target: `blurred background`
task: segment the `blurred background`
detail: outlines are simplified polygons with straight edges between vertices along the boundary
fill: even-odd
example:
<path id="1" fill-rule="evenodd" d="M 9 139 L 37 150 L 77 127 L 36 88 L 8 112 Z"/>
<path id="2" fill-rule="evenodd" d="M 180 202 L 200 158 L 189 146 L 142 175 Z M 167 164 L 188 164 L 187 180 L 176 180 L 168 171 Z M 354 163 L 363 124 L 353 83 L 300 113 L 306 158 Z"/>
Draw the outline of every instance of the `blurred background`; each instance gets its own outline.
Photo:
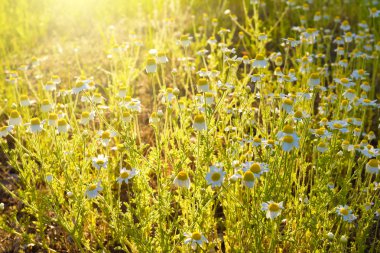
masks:
<path id="1" fill-rule="evenodd" d="M 97 0 L 0 0 L 0 54 L 4 56 L 17 51 L 30 49 L 50 40 L 56 40 L 58 37 L 61 42 L 65 40 L 102 33 L 111 25 L 124 25 L 127 31 L 133 26 L 133 30 L 141 28 L 152 20 L 161 20 L 174 17 L 185 20 L 189 20 L 190 11 L 194 13 L 201 13 L 205 12 L 212 13 L 215 17 L 227 6 L 229 1 L 221 0 L 206 1 L 201 0 Z M 191 22 L 187 23 L 191 28 Z M 178 16 L 180 12 L 182 17 Z M 136 32 L 131 29 L 130 32 Z"/>

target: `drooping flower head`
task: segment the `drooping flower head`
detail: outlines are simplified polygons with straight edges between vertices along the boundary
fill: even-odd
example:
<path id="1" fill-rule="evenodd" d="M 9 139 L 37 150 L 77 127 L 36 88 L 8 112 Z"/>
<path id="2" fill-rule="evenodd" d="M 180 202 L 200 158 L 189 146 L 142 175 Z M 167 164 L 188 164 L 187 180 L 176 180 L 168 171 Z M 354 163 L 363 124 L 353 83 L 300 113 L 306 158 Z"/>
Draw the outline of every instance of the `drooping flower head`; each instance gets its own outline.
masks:
<path id="1" fill-rule="evenodd" d="M 184 188 L 190 189 L 190 179 L 188 175 L 185 171 L 180 171 L 175 178 L 173 182 L 175 186 L 179 187 Z"/>

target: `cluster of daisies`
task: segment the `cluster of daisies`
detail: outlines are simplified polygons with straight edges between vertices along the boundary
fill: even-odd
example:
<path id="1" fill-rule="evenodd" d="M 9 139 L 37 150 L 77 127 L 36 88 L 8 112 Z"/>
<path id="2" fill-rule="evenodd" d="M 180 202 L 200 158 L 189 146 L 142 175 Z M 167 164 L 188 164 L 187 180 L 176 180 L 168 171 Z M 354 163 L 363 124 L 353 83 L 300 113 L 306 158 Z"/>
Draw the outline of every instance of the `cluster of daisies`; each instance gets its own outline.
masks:
<path id="1" fill-rule="evenodd" d="M 166 138 L 179 138 L 176 130 L 188 133 L 188 139 L 200 146 L 205 139 L 209 143 L 222 143 L 228 154 L 228 167 L 221 162 L 207 164 L 208 171 L 203 171 L 204 165 L 200 161 L 194 171 L 186 167 L 169 171 L 172 175 L 170 182 L 178 192 L 195 191 L 191 175 L 201 172 L 202 186 L 210 187 L 212 191 L 221 192 L 231 184 L 237 185 L 246 192 L 253 193 L 258 182 L 268 180 L 269 175 L 279 174 L 296 166 L 290 162 L 287 169 L 273 166 L 275 160 L 295 160 L 305 156 L 317 165 L 319 160 L 331 162 L 335 159 L 348 158 L 365 169 L 365 183 L 373 184 L 378 191 L 380 168 L 380 150 L 376 145 L 377 137 L 369 116 L 380 110 L 380 105 L 375 98 L 375 81 L 369 69 L 379 63 L 380 43 L 370 31 L 370 27 L 365 20 L 355 25 L 356 31 L 350 22 L 339 17 L 332 18 L 317 11 L 312 17 L 313 28 L 303 15 L 299 25 L 292 28 L 293 37 L 282 38 L 277 51 L 268 54 L 264 46 L 271 41 L 270 34 L 261 33 L 255 34 L 249 30 L 238 31 L 242 26 L 228 9 L 225 13 L 231 19 L 235 29 L 220 28 L 216 19 L 212 20 L 213 35 L 208 36 L 203 26 L 195 35 L 184 34 L 176 40 L 177 51 L 184 55 L 178 59 L 163 50 L 151 49 L 140 70 L 146 74 L 153 89 L 153 109 L 147 122 Z M 104 183 L 99 175 L 120 161 L 109 153 L 118 149 L 115 139 L 122 139 L 118 134 L 128 128 L 139 133 L 139 118 L 144 110 L 141 100 L 132 96 L 131 87 L 118 83 L 107 84 L 107 94 L 92 77 L 80 76 L 73 80 L 71 87 L 66 87 L 59 76 L 53 75 L 37 89 L 32 86 L 20 89 L 26 82 L 23 78 L 32 70 L 39 74 L 40 61 L 33 59 L 31 64 L 21 67 L 16 71 L 5 71 L 6 80 L 16 92 L 16 99 L 8 113 L 7 122 L 0 129 L 0 137 L 21 139 L 24 132 L 32 139 L 42 135 L 53 140 L 58 136 L 64 141 L 72 139 L 72 135 L 93 134 L 92 143 L 98 153 L 90 155 L 92 172 L 98 178 L 87 184 L 82 196 L 91 202 L 101 198 L 104 187 L 109 187 L 110 182 Z M 263 218 L 274 220 L 286 211 L 284 205 L 292 196 L 274 202 L 271 197 L 260 201 Z M 129 183 L 135 176 L 148 174 L 143 165 L 137 168 L 117 166 L 118 177 L 111 178 L 120 185 Z M 355 207 L 348 201 L 335 207 L 336 216 L 346 222 L 353 223 L 360 217 L 355 214 Z M 189 245 L 195 250 L 209 242 L 205 234 L 196 231 L 184 233 L 184 243 Z M 310 4 L 298 6 L 294 1 L 287 1 L 288 6 L 310 16 Z M 369 8 L 369 16 L 374 19 L 380 17 L 380 12 L 375 8 Z M 106 57 L 112 60 L 114 53 L 119 53 L 127 48 L 114 48 Z M 236 30 L 238 38 L 237 47 L 228 36 Z M 127 47 L 143 47 L 142 41 L 134 40 Z M 220 161 L 221 150 L 215 150 L 216 155 L 208 160 Z M 256 49 L 251 53 L 246 42 L 251 42 Z M 42 90 L 45 98 L 39 99 L 37 90 Z M 163 73 L 169 69 L 170 83 Z M 329 183 L 328 187 L 334 191 L 336 185 Z M 259 1 L 252 0 L 251 5 L 260 5 Z M 49 174 L 46 181 L 51 182 L 54 178 Z M 379 204 L 371 202 L 370 208 Z M 170 69 L 170 61 L 176 67 Z M 302 202 L 309 203 L 307 196 Z M 308 145 L 311 150 L 303 150 Z"/>

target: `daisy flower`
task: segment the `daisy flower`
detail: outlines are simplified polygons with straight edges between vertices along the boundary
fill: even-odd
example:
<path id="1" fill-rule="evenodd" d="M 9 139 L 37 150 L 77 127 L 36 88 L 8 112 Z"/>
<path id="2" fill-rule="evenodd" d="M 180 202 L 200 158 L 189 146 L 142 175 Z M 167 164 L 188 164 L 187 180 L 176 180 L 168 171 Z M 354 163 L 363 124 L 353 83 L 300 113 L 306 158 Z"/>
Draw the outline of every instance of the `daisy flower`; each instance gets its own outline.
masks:
<path id="1" fill-rule="evenodd" d="M 93 157 L 92 160 L 92 164 L 96 169 L 100 170 L 102 168 L 106 169 L 108 164 L 108 157 L 103 155 L 103 154 L 99 155 L 97 157 Z"/>
<path id="2" fill-rule="evenodd" d="M 142 109 L 140 100 L 139 99 L 127 97 L 125 101 L 119 104 L 122 106 L 128 109 L 130 112 L 135 113 L 140 113 Z"/>
<path id="3" fill-rule="evenodd" d="M 283 204 L 283 202 L 275 203 L 277 202 L 270 201 L 268 202 L 266 202 L 262 203 L 262 207 L 261 209 L 262 211 L 266 211 L 266 217 L 273 220 L 281 214 L 282 209 L 284 209 Z"/>
<path id="4" fill-rule="evenodd" d="M 262 142 L 261 138 L 259 136 L 255 136 L 252 141 L 252 145 L 255 147 L 257 147 L 261 146 Z"/>
<path id="5" fill-rule="evenodd" d="M 72 93 L 74 94 L 78 94 L 82 91 L 90 89 L 89 88 L 88 82 L 80 81 L 78 82 L 77 82 L 75 87 L 72 89 Z"/>
<path id="6" fill-rule="evenodd" d="M 356 95 L 356 91 L 350 88 L 351 89 L 347 89 L 343 94 L 343 97 L 347 98 L 349 101 L 353 101 L 355 99 Z"/>
<path id="7" fill-rule="evenodd" d="M 159 123 L 160 119 L 160 117 L 158 117 L 157 112 L 152 112 L 151 117 L 150 115 L 149 122 L 150 124 L 154 124 Z"/>
<path id="8" fill-rule="evenodd" d="M 49 126 L 53 126 L 53 127 L 57 126 L 58 122 L 58 115 L 55 113 L 50 113 L 48 117 L 48 124 Z"/>
<path id="9" fill-rule="evenodd" d="M 27 95 L 21 95 L 20 98 L 20 104 L 22 107 L 26 107 L 31 105 L 36 102 L 34 100 L 30 100 Z"/>
<path id="10" fill-rule="evenodd" d="M 361 153 L 368 158 L 374 158 L 380 155 L 380 149 L 375 149 L 373 146 L 369 145 L 369 147 L 367 146 L 360 150 Z"/>
<path id="11" fill-rule="evenodd" d="M 248 171 L 248 170 L 252 172 L 256 178 L 260 178 L 260 176 L 264 173 L 269 172 L 268 164 L 264 163 L 260 163 L 251 161 L 249 162 L 245 162 L 243 165 L 243 170 L 244 172 Z"/>
<path id="12" fill-rule="evenodd" d="M 196 250 L 197 246 L 203 247 L 203 244 L 208 243 L 208 241 L 207 239 L 202 233 L 198 232 L 189 233 L 185 232 L 184 234 L 186 238 L 184 242 L 186 244 L 191 244 L 191 248 L 194 250 Z"/>
<path id="13" fill-rule="evenodd" d="M 43 129 L 42 124 L 39 118 L 32 118 L 30 124 L 30 129 L 29 127 L 30 132 L 34 133 L 38 133 L 42 131 Z"/>
<path id="14" fill-rule="evenodd" d="M 204 78 L 200 78 L 198 81 L 197 88 L 199 92 L 210 92 L 210 87 L 208 82 L 207 79 Z"/>
<path id="15" fill-rule="evenodd" d="M 344 20 L 341 24 L 340 28 L 344 31 L 347 31 L 351 29 L 351 27 L 348 21 L 346 20 Z"/>
<path id="16" fill-rule="evenodd" d="M 296 110 L 298 111 L 296 111 L 292 114 L 293 116 L 294 121 L 297 122 L 301 122 L 304 120 L 302 119 L 309 118 L 310 116 L 310 115 L 304 111 Z"/>
<path id="17" fill-rule="evenodd" d="M 317 146 L 317 150 L 322 153 L 326 152 L 328 150 L 328 146 L 326 142 L 322 141 L 320 142 L 319 142 Z"/>
<path id="18" fill-rule="evenodd" d="M 53 75 L 52 78 L 52 80 L 51 80 L 54 84 L 59 85 L 61 82 L 61 80 L 59 76 L 57 75 Z"/>
<path id="19" fill-rule="evenodd" d="M 214 166 L 210 166 L 210 171 L 206 176 L 207 183 L 213 187 L 220 186 L 222 185 L 226 172 L 223 171 L 223 168 L 221 168 Z"/>
<path id="20" fill-rule="evenodd" d="M 133 118 L 133 117 L 129 111 L 124 111 L 126 112 L 123 112 L 122 116 L 122 120 L 126 122 L 131 122 Z"/>
<path id="21" fill-rule="evenodd" d="M 338 205 L 340 206 L 336 207 L 336 211 L 338 215 L 342 216 L 344 221 L 352 222 L 353 221 L 358 218 L 353 214 L 352 215 L 352 211 L 347 205 L 341 206 L 343 205 Z"/>
<path id="22" fill-rule="evenodd" d="M 295 132 L 292 126 L 288 125 L 285 125 L 283 129 L 283 131 L 281 131 L 277 134 L 277 138 L 282 142 L 282 149 L 287 152 L 291 151 L 294 148 L 299 148 L 299 138 L 297 134 Z"/>
<path id="23" fill-rule="evenodd" d="M 58 133 L 64 133 L 68 132 L 68 131 L 70 128 L 70 126 L 65 119 L 61 118 L 63 119 L 59 119 L 58 121 L 58 125 L 57 130 L 58 128 Z"/>
<path id="24" fill-rule="evenodd" d="M 124 181 L 127 185 L 129 181 L 129 180 L 133 178 L 134 176 L 138 174 L 138 171 L 134 168 L 130 169 L 132 170 L 127 170 L 126 168 L 122 168 L 120 171 L 120 175 L 117 179 L 117 182 L 120 184 L 122 184 Z"/>
<path id="25" fill-rule="evenodd" d="M 100 140 L 103 146 L 107 146 L 109 143 L 111 139 L 111 138 L 116 136 L 116 132 L 112 131 L 105 130 L 107 131 L 99 131 L 100 136 Z"/>
<path id="26" fill-rule="evenodd" d="M 0 127 L 0 137 L 5 137 L 11 132 L 14 127 L 13 125 L 8 125 L 10 126 L 6 126 Z"/>
<path id="27" fill-rule="evenodd" d="M 319 73 L 312 73 L 308 81 L 308 84 L 311 89 L 312 89 L 317 86 L 320 85 L 321 82 L 320 79 Z"/>
<path id="28" fill-rule="evenodd" d="M 285 98 L 283 101 L 282 108 L 288 113 L 294 112 L 293 111 L 293 100 L 288 98 Z"/>
<path id="29" fill-rule="evenodd" d="M 176 98 L 176 95 L 174 94 L 179 94 L 179 90 L 177 88 L 175 89 L 171 88 L 167 88 L 165 92 L 165 89 L 163 92 L 162 103 L 171 102 Z"/>
<path id="30" fill-rule="evenodd" d="M 242 181 L 243 185 L 244 185 L 249 188 L 253 188 L 254 187 L 254 183 L 255 177 L 252 171 L 248 170 L 243 174 Z"/>
<path id="31" fill-rule="evenodd" d="M 380 164 L 379 160 L 375 159 L 371 159 L 371 161 L 370 159 L 366 165 L 366 171 L 371 174 L 378 174 L 380 170 Z"/>
<path id="32" fill-rule="evenodd" d="M 204 115 L 203 114 L 199 114 L 194 117 L 194 119 L 193 128 L 198 131 L 207 130 L 207 127 Z"/>
<path id="33" fill-rule="evenodd" d="M 165 53 L 163 52 L 158 52 L 156 59 L 159 64 L 163 64 L 168 62 L 169 61 Z"/>
<path id="34" fill-rule="evenodd" d="M 268 66 L 268 62 L 265 58 L 264 55 L 260 54 L 257 54 L 257 55 L 252 64 L 252 67 L 255 68 L 266 68 Z"/>
<path id="35" fill-rule="evenodd" d="M 55 83 L 52 81 L 48 81 L 44 87 L 46 91 L 52 91 L 56 90 L 56 83 Z"/>
<path id="36" fill-rule="evenodd" d="M 127 95 L 127 86 L 122 86 L 124 87 L 120 87 L 120 90 L 119 88 L 117 96 L 120 98 L 125 98 Z"/>
<path id="37" fill-rule="evenodd" d="M 9 121 L 9 125 L 17 126 L 22 124 L 22 120 L 20 115 L 18 111 L 16 110 L 12 110 L 10 114 Z"/>
<path id="38" fill-rule="evenodd" d="M 233 171 L 235 171 L 233 175 L 229 177 L 229 181 L 233 183 L 237 182 L 237 181 L 243 177 L 241 173 L 241 170 L 239 168 L 235 168 L 235 170 Z"/>
<path id="39" fill-rule="evenodd" d="M 50 103 L 48 99 L 44 99 L 42 102 L 41 107 L 42 112 L 48 112 L 52 110 L 54 106 L 52 106 L 54 105 Z"/>
<path id="40" fill-rule="evenodd" d="M 281 138 L 282 143 L 282 147 L 283 151 L 289 152 L 290 151 L 294 148 L 299 148 L 299 143 L 297 138 L 296 140 L 293 136 L 289 135 L 286 135 Z"/>
<path id="41" fill-rule="evenodd" d="M 355 81 L 354 83 L 351 79 L 343 77 L 344 78 L 336 78 L 333 80 L 337 83 L 342 85 L 346 88 L 350 88 L 354 86 L 355 86 Z"/>
<path id="42" fill-rule="evenodd" d="M 186 48 L 187 47 L 191 44 L 191 37 L 188 35 L 182 35 L 180 38 L 179 43 L 182 47 Z"/>
<path id="43" fill-rule="evenodd" d="M 180 171 L 175 178 L 173 182 L 175 186 L 179 187 L 184 188 L 190 189 L 190 179 L 187 173 L 183 171 Z"/>
<path id="44" fill-rule="evenodd" d="M 152 73 L 156 73 L 157 71 L 157 66 L 156 59 L 154 58 L 148 58 L 147 62 L 146 71 L 148 74 Z"/>
<path id="45" fill-rule="evenodd" d="M 348 123 L 346 121 L 342 120 L 334 120 L 327 123 L 327 124 L 331 130 L 337 130 L 342 133 L 347 133 L 349 131 L 347 127 L 348 127 Z"/>
<path id="46" fill-rule="evenodd" d="M 99 194 L 99 192 L 103 190 L 103 187 L 101 185 L 100 180 L 99 182 L 90 184 L 87 188 L 86 192 L 86 196 L 90 199 L 96 198 Z"/>
<path id="47" fill-rule="evenodd" d="M 93 120 L 95 116 L 95 112 L 91 112 L 86 111 L 82 112 L 80 121 L 78 122 L 82 125 L 87 125 L 91 119 L 92 120 Z"/>

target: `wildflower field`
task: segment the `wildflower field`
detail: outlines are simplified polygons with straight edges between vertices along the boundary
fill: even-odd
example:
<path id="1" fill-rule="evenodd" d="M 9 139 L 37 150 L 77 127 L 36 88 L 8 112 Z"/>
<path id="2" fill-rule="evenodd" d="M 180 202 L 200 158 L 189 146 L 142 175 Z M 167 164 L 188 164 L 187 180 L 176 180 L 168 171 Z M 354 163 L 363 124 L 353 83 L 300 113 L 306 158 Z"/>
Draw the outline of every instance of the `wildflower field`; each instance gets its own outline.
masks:
<path id="1" fill-rule="evenodd" d="M 380 252 L 380 101 L 380 2 L 375 0 L 179 0 L 0 0 L 0 252 Z"/>

